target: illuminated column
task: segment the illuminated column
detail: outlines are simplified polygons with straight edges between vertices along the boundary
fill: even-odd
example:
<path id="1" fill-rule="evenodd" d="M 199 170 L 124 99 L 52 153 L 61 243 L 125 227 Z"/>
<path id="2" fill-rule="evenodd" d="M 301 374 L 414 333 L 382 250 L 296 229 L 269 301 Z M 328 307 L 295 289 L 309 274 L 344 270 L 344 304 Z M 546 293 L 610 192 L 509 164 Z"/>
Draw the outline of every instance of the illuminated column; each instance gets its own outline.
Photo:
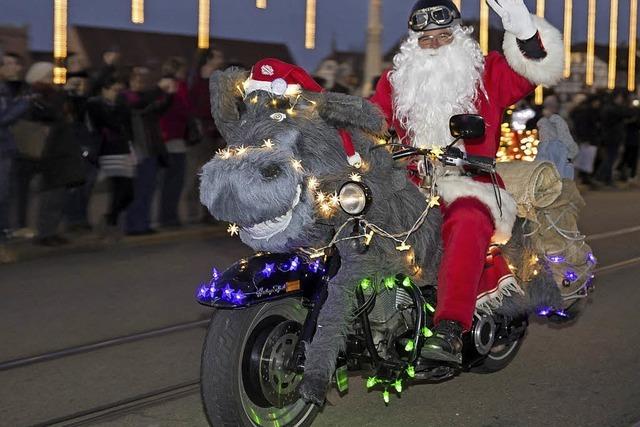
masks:
<path id="1" fill-rule="evenodd" d="M 480 33 L 479 38 L 480 44 L 483 54 L 487 55 L 489 47 L 489 7 L 485 0 L 480 0 Z"/>
<path id="2" fill-rule="evenodd" d="M 568 78 L 571 73 L 571 49 L 572 27 L 573 0 L 565 0 L 564 21 L 564 32 L 563 36 L 564 42 L 564 68 L 563 77 Z"/>
<path id="3" fill-rule="evenodd" d="M 316 0 L 307 0 L 306 7 L 305 39 L 305 49 L 315 49 L 316 21 Z"/>
<path id="4" fill-rule="evenodd" d="M 382 70 L 382 52 L 381 39 L 382 35 L 381 14 L 381 0 L 369 0 L 368 28 L 364 75 L 363 80 L 363 96 L 368 96 L 372 90 L 372 81 L 374 77 L 379 76 Z"/>
<path id="5" fill-rule="evenodd" d="M 461 10 L 461 1 L 463 0 L 453 0 L 454 3 L 458 9 L 459 10 Z"/>
<path id="6" fill-rule="evenodd" d="M 610 23 L 609 48 L 608 80 L 608 89 L 614 89 L 616 85 L 616 76 L 617 54 L 617 34 L 618 26 L 617 28 L 618 12 L 618 0 L 611 0 Z"/>
<path id="7" fill-rule="evenodd" d="M 596 12 L 596 0 L 589 0 L 588 7 L 587 53 L 586 74 L 586 86 L 592 86 L 594 82 L 594 69 L 595 47 Z"/>
<path id="8" fill-rule="evenodd" d="M 132 23 L 136 24 L 140 24 L 144 23 L 144 0 L 131 0 L 131 19 Z"/>
<path id="9" fill-rule="evenodd" d="M 543 93 L 543 87 L 539 85 L 536 88 L 535 93 L 535 97 L 534 101 L 536 105 L 542 105 L 544 96 Z M 545 9 L 545 0 L 537 0 L 536 9 L 536 15 L 544 19 Z"/>
<path id="10" fill-rule="evenodd" d="M 637 17 L 638 9 L 637 0 L 630 0 L 630 16 L 629 39 L 628 73 L 628 90 L 631 92 L 635 91 L 636 87 L 635 79 L 636 69 L 637 41 Z"/>
<path id="11" fill-rule="evenodd" d="M 198 49 L 209 49 L 210 27 L 210 0 L 199 0 L 199 7 L 198 30 Z"/>
<path id="12" fill-rule="evenodd" d="M 54 32 L 53 45 L 54 61 L 53 80 L 54 84 L 62 84 L 66 83 L 66 70 L 64 62 L 67 55 L 67 0 L 54 0 Z"/>
<path id="13" fill-rule="evenodd" d="M 256 0 L 256 7 L 260 9 L 266 9 L 267 7 L 267 0 Z"/>

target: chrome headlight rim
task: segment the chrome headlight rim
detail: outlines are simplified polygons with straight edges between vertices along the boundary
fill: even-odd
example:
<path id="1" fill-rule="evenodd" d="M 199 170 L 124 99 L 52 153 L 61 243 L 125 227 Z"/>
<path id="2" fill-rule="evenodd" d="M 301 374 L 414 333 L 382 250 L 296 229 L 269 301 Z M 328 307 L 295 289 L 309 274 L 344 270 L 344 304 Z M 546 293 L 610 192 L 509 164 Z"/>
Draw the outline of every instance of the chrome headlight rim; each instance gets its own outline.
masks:
<path id="1" fill-rule="evenodd" d="M 354 217 L 361 216 L 369 209 L 372 200 L 371 191 L 368 186 L 361 182 L 355 181 L 346 181 L 340 188 L 338 194 L 338 201 L 341 209 L 347 214 Z M 361 196 L 363 200 L 363 207 L 357 212 L 350 212 L 343 204 L 342 197 L 344 192 L 346 188 L 356 186 L 359 192 L 361 192 Z"/>

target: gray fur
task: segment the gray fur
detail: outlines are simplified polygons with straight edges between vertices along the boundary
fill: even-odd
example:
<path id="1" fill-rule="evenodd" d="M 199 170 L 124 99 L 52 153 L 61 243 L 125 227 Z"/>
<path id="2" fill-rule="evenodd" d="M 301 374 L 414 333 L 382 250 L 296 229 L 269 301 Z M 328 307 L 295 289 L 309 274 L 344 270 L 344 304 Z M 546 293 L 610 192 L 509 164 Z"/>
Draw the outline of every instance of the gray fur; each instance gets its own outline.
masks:
<path id="1" fill-rule="evenodd" d="M 211 77 L 211 96 L 212 114 L 221 132 L 231 147 L 250 147 L 245 154 L 224 160 L 217 156 L 204 166 L 201 177 L 201 201 L 216 218 L 236 223 L 244 229 L 282 215 L 290 209 L 298 186 L 303 187 L 300 202 L 293 210 L 291 221 L 286 229 L 267 240 L 254 239 L 245 229 L 240 232 L 241 240 L 256 250 L 287 252 L 300 247 L 322 247 L 328 243 L 336 231 L 349 217 L 340 210 L 330 220 L 317 217 L 313 197 L 305 188 L 308 176 L 315 176 L 321 183 L 320 190 L 326 193 L 335 193 L 354 171 L 360 173 L 363 181 L 372 191 L 374 201 L 365 218 L 394 234 L 407 231 L 426 208 L 425 196 L 406 178 L 406 171 L 402 165 L 395 165 L 386 149 L 375 149 L 371 134 L 379 134 L 385 130 L 384 121 L 378 109 L 363 99 L 347 95 L 303 93 L 296 106 L 296 115 L 288 114 L 286 105 L 278 109 L 272 106 L 273 98 L 267 92 L 257 91 L 243 100 L 237 87 L 247 74 L 237 69 L 217 72 Z M 305 399 L 321 404 L 335 366 L 337 354 L 345 345 L 345 336 L 351 321 L 355 287 L 363 277 L 383 277 L 399 273 L 412 274 L 405 260 L 406 253 L 396 251 L 396 242 L 375 235 L 366 254 L 358 254 L 349 240 L 337 244 L 342 260 L 342 268 L 329 284 L 329 297 L 320 314 L 318 330 L 306 353 L 305 375 L 299 391 Z M 415 280 L 418 286 L 435 285 L 441 252 L 440 226 L 441 218 L 439 210 L 432 209 L 423 225 L 408 240 L 423 275 Z M 368 169 L 357 171 L 348 165 L 345 153 L 336 127 L 349 129 L 357 150 L 368 165 Z M 269 165 L 278 165 L 282 172 L 276 179 L 265 179 L 259 171 Z M 291 158 L 300 159 L 305 170 L 299 172 L 292 167 Z M 276 145 L 271 149 L 262 147 L 264 139 L 271 139 Z M 276 111 L 288 116 L 279 122 L 271 117 Z M 512 310 L 522 306 L 520 301 Z"/>

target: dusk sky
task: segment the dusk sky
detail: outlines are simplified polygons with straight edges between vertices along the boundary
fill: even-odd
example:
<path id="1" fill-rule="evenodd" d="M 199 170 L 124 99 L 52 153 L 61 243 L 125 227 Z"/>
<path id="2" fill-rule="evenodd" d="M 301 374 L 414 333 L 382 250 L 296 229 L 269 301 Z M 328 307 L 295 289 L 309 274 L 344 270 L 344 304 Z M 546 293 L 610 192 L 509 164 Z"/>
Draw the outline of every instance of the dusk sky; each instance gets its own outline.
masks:
<path id="1" fill-rule="evenodd" d="M 318 0 L 316 49 L 307 51 L 304 47 L 304 28 L 305 0 L 268 0 L 268 9 L 260 10 L 255 7 L 255 0 L 211 0 L 212 7 L 211 22 L 211 34 L 215 37 L 281 42 L 288 45 L 298 63 L 311 70 L 330 52 L 331 42 L 334 37 L 339 50 L 363 50 L 365 45 L 368 0 Z M 197 0 L 146 0 L 145 23 L 141 25 L 130 24 L 130 0 L 69 0 L 69 24 L 75 24 L 188 34 L 194 34 L 197 26 Z M 51 50 L 52 28 L 52 0 L 0 0 L 0 24 L 30 25 L 31 47 L 35 50 Z M 384 49 L 389 49 L 406 31 L 407 12 L 415 0 L 383 0 Z M 586 40 L 587 0 L 574 0 L 574 19 L 573 42 Z M 598 4 L 597 37 L 599 43 L 607 44 L 609 34 L 609 1 L 600 0 Z M 555 26 L 562 27 L 564 0 L 548 0 L 547 5 L 547 17 Z M 626 44 L 628 36 L 628 20 L 629 0 L 620 0 L 619 25 L 619 42 Z M 479 0 L 462 0 L 462 18 L 477 19 L 479 10 Z M 500 25 L 497 16 L 492 12 L 492 25 Z M 530 10 L 534 11 L 535 0 L 527 0 Z"/>

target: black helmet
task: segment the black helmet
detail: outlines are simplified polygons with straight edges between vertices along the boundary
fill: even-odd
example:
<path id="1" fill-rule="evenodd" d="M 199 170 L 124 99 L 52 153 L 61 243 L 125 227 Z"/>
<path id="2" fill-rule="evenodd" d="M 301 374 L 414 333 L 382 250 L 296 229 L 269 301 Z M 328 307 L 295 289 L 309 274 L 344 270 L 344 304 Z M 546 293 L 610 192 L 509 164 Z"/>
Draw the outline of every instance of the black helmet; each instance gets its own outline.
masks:
<path id="1" fill-rule="evenodd" d="M 459 10 L 451 0 L 418 0 L 412 8 L 408 24 L 410 30 L 417 32 L 439 29 L 448 28 L 454 25 L 461 23 L 461 15 Z"/>

